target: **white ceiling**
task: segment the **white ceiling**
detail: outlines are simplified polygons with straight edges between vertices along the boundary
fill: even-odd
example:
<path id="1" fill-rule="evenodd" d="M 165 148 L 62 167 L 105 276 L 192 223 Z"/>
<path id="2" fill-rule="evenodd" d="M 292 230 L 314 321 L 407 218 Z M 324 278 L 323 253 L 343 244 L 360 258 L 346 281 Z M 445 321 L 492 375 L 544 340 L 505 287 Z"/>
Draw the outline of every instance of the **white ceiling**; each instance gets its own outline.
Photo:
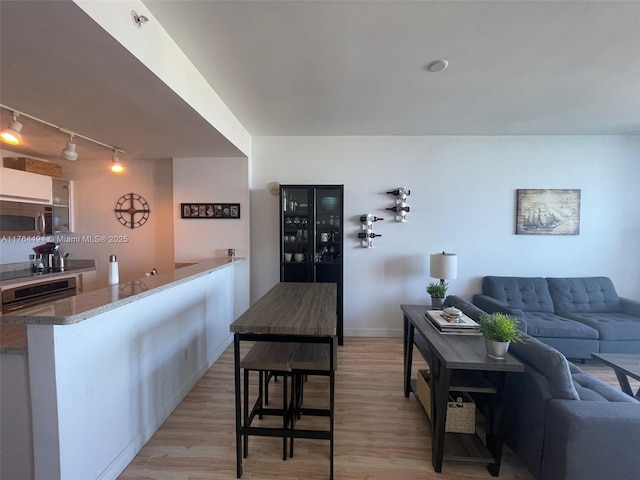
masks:
<path id="1" fill-rule="evenodd" d="M 295 1 L 188 1 L 144 0 L 149 9 L 253 135 L 369 135 L 636 134 L 640 133 L 640 3 L 605 1 Z M 435 59 L 448 59 L 450 68 L 437 74 L 427 72 L 424 67 Z"/>
<path id="2" fill-rule="evenodd" d="M 522 135 L 545 134 L 640 134 L 640 2 L 634 1 L 330 1 L 194 1 L 145 0 L 146 14 L 165 28 L 251 135 Z M 0 89 L 1 102 L 127 150 L 131 158 L 210 155 L 213 150 L 224 156 L 239 154 L 235 148 L 147 69 L 71 2 L 16 2 L 0 1 L 1 64 Z M 425 66 L 435 59 L 449 60 L 448 70 L 430 74 Z M 186 139 L 177 141 L 172 132 L 177 125 Z M 59 155 L 59 138 L 48 154 Z M 2 123 L 8 122 L 3 110 Z"/>

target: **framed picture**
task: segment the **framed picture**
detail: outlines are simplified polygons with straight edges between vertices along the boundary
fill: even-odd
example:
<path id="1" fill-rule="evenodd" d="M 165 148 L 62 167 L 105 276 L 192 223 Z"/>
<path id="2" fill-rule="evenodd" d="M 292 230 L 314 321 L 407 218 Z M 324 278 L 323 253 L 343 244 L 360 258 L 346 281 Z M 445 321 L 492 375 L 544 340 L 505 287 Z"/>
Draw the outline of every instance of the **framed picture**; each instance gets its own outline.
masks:
<path id="1" fill-rule="evenodd" d="M 186 219 L 240 219 L 240 203 L 181 203 L 181 218 Z"/>
<path id="2" fill-rule="evenodd" d="M 517 189 L 516 234 L 529 235 L 579 235 L 580 229 L 580 216 L 581 190 L 577 189 Z"/>

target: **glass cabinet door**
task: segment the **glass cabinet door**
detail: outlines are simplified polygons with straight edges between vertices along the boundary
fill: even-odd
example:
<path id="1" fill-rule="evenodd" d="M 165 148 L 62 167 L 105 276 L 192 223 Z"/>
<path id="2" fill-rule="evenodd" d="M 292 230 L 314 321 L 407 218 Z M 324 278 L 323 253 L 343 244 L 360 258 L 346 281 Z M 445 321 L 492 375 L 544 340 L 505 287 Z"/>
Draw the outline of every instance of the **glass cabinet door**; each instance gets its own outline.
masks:
<path id="1" fill-rule="evenodd" d="M 341 249 L 342 215 L 342 196 L 340 190 L 335 188 L 316 188 L 315 193 L 315 263 L 341 263 Z"/>
<path id="2" fill-rule="evenodd" d="M 53 231 L 57 233 L 67 232 L 71 232 L 71 220 L 70 197 L 70 181 L 54 178 L 52 180 L 53 220 Z"/>
<path id="3" fill-rule="evenodd" d="M 312 210 L 310 206 L 310 197 L 308 188 L 283 188 L 281 192 L 282 207 L 281 244 L 281 251 L 284 276 L 284 281 L 310 281 L 311 272 L 309 266 L 313 259 L 313 253 L 310 247 L 310 226 Z"/>

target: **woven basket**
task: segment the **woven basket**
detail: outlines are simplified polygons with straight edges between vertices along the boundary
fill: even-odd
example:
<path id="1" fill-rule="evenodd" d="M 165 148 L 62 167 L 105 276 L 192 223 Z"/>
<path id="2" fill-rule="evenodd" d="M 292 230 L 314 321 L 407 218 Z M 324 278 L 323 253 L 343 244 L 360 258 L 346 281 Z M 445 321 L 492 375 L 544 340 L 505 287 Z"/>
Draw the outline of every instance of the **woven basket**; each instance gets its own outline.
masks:
<path id="1" fill-rule="evenodd" d="M 476 406 L 472 399 L 464 392 L 453 392 L 453 396 L 449 395 L 449 401 L 447 404 L 447 417 L 445 427 L 445 432 L 458 433 L 475 433 L 475 418 Z M 419 370 L 416 385 L 416 395 L 423 406 L 429 418 L 431 419 L 430 386 L 430 374 L 429 370 Z"/>

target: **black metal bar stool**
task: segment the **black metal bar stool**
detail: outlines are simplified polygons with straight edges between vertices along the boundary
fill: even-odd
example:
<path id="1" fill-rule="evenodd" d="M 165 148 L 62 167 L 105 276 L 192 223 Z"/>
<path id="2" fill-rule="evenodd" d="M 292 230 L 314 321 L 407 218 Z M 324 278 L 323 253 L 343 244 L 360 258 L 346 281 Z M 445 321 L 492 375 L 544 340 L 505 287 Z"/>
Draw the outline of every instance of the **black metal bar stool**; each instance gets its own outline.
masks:
<path id="1" fill-rule="evenodd" d="M 298 344 L 291 356 L 289 364 L 292 374 L 293 382 L 291 422 L 290 457 L 293 457 L 295 432 L 296 419 L 298 419 L 303 415 L 308 415 L 329 417 L 329 430 L 304 430 L 304 437 L 330 440 L 330 478 L 333 479 L 334 435 L 335 374 L 337 367 L 337 337 L 333 337 L 333 343 L 310 343 Z M 329 408 L 308 408 L 303 405 L 304 384 L 306 377 L 316 375 L 329 376 Z"/>
<path id="2" fill-rule="evenodd" d="M 269 342 L 257 341 L 241 361 L 240 366 L 244 371 L 244 426 L 249 427 L 257 414 L 260 420 L 266 415 L 282 416 L 283 429 L 289 428 L 291 421 L 291 400 L 288 391 L 288 387 L 291 371 L 289 364 L 292 348 L 291 343 L 279 342 Z M 273 375 L 278 375 L 282 377 L 283 391 L 282 408 L 267 408 L 265 398 L 268 386 L 269 378 Z M 249 412 L 249 371 L 257 371 L 259 376 L 258 396 Z M 243 435 L 243 443 L 244 459 L 248 454 L 248 435 Z M 283 461 L 287 458 L 286 445 L 287 437 L 283 435 Z"/>

